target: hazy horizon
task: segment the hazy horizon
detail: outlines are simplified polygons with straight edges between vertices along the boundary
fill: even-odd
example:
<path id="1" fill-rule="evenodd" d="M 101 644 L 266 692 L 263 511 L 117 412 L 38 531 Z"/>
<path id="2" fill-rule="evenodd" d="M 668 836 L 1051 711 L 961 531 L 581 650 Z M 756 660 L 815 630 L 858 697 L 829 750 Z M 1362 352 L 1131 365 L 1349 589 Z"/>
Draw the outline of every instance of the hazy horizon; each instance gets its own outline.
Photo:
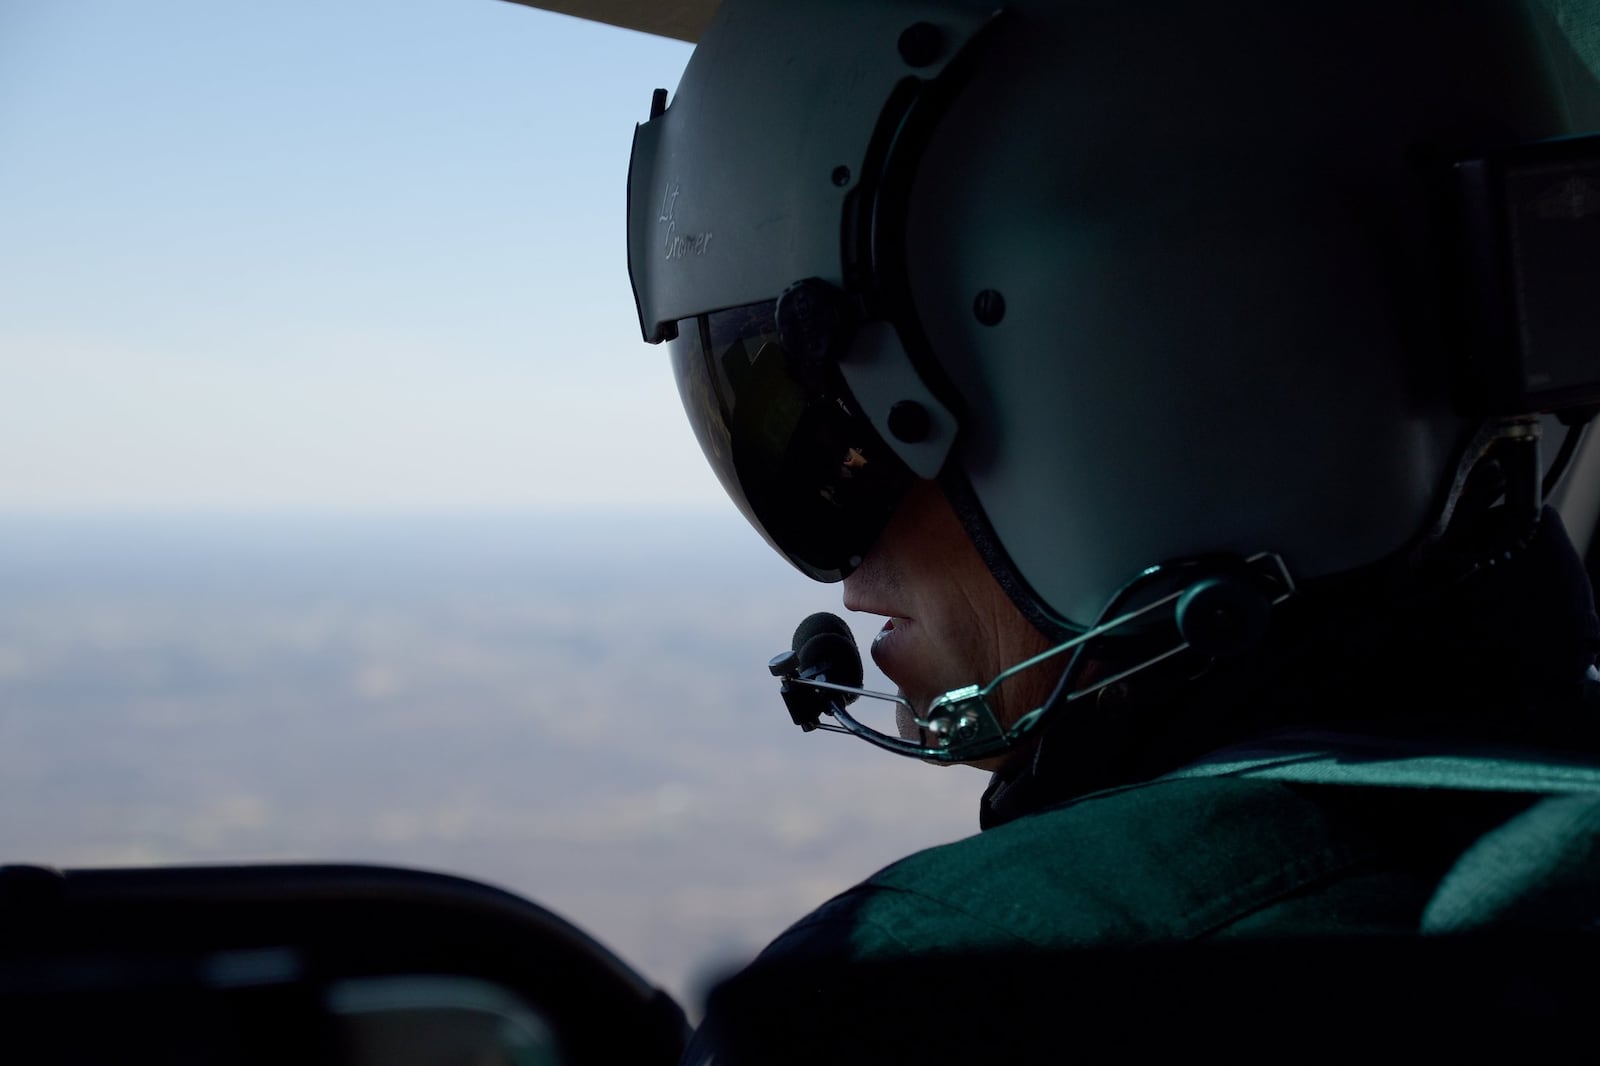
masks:
<path id="1" fill-rule="evenodd" d="M 639 515 L 631 519 L 434 516 L 410 522 L 325 516 L 217 522 L 170 517 L 114 522 L 0 518 L 0 842 L 4 861 L 76 866 L 187 862 L 332 860 L 391 863 L 457 873 L 507 887 L 564 915 L 686 1001 L 708 971 L 747 955 L 821 900 L 914 849 L 975 832 L 980 774 L 921 766 L 836 735 L 803 734 L 789 722 L 764 664 L 807 612 L 838 609 L 837 591 L 794 574 L 735 516 Z M 861 640 L 871 639 L 872 619 L 851 618 Z"/>

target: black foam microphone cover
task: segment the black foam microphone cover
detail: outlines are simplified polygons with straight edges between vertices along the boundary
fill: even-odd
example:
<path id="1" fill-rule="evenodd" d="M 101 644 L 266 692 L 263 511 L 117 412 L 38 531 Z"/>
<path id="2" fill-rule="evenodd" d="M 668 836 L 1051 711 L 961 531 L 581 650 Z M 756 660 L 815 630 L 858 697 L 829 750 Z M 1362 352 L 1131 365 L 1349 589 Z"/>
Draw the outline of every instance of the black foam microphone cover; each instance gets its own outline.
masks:
<path id="1" fill-rule="evenodd" d="M 861 657 L 849 626 L 836 616 L 824 612 L 814 614 L 803 621 L 795 632 L 793 645 L 801 672 L 820 677 L 832 683 L 852 687 L 860 687 L 865 677 Z M 857 698 L 856 694 L 840 694 L 842 702 L 848 704 Z"/>
<path id="2" fill-rule="evenodd" d="M 790 648 L 798 653 L 812 637 L 825 633 L 831 633 L 846 638 L 854 648 L 854 637 L 848 625 L 836 615 L 826 612 L 818 612 L 809 616 L 802 621 L 794 632 Z"/>

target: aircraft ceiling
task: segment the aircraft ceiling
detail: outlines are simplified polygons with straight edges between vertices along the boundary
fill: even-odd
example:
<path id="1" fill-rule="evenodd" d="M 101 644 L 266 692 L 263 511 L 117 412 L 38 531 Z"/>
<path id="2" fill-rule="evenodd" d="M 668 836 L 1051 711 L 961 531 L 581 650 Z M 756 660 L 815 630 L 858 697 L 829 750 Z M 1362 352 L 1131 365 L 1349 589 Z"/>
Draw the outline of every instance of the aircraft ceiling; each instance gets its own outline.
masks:
<path id="1" fill-rule="evenodd" d="M 517 3 L 635 30 L 691 42 L 696 42 L 718 5 L 719 0 L 512 0 Z"/>

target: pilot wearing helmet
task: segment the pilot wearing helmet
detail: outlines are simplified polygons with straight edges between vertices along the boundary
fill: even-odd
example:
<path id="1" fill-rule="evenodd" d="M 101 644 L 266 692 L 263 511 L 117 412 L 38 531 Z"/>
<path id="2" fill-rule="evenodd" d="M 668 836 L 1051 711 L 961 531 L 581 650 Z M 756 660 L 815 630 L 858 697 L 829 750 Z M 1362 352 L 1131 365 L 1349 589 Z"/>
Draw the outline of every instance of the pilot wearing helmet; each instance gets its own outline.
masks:
<path id="1" fill-rule="evenodd" d="M 1600 788 L 1599 628 L 1589 581 L 1556 513 L 1543 505 L 1600 391 L 1600 147 L 1579 135 L 1600 128 L 1600 73 L 1571 44 L 1596 8 L 1581 2 L 1148 4 L 725 0 L 668 106 L 663 92 L 636 134 L 629 180 L 629 264 L 645 339 L 668 347 L 688 417 L 725 489 L 770 544 L 812 579 L 843 582 L 845 607 L 886 617 L 871 654 L 899 689 L 899 735 L 869 729 L 850 712 L 861 678 L 842 622 L 809 619 L 773 668 L 797 723 L 852 732 L 894 753 L 993 769 L 977 836 L 912 856 L 825 904 L 778 939 L 758 961 L 874 959 L 977 949 L 1175 942 L 1238 936 L 1440 932 L 1511 920 L 1448 876 L 1476 843 L 1569 792 L 1587 803 Z M 1541 462 L 1541 426 L 1564 434 Z M 1545 907 L 1541 922 L 1594 920 Z"/>

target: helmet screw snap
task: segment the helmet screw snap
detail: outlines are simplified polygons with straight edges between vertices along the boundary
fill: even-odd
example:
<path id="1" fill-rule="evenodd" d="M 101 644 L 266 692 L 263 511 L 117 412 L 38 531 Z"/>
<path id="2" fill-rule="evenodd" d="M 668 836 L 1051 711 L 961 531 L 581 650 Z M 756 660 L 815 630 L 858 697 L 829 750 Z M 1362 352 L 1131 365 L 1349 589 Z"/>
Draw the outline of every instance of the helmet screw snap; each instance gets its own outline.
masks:
<path id="1" fill-rule="evenodd" d="M 905 443 L 916 443 L 926 439 L 932 428 L 931 418 L 923 405 L 913 400 L 904 400 L 895 403 L 889 411 L 887 424 L 892 436 Z"/>
<path id="2" fill-rule="evenodd" d="M 916 68 L 929 66 L 938 59 L 943 50 L 943 35 L 936 25 L 926 22 L 917 22 L 905 29 L 898 38 L 898 50 L 903 60 L 910 66 Z"/>
<path id="3" fill-rule="evenodd" d="M 974 314 L 978 321 L 985 326 L 996 326 L 1004 317 L 1006 309 L 1004 297 L 1000 292 L 992 289 L 985 289 L 978 293 L 974 303 Z"/>

